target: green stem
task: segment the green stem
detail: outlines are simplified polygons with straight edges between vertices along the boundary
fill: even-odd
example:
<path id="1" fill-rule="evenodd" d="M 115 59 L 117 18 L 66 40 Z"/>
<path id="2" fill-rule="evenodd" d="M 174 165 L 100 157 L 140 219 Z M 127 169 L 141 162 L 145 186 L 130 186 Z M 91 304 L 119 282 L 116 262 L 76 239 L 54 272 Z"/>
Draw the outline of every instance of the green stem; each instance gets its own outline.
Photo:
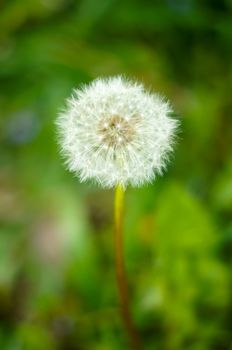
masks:
<path id="1" fill-rule="evenodd" d="M 141 349 L 138 335 L 134 327 L 129 306 L 129 302 L 127 282 L 125 270 L 123 248 L 123 224 L 124 202 L 124 195 L 125 193 L 122 187 L 118 185 L 115 190 L 115 218 L 115 248 L 116 264 L 116 268 L 117 284 L 120 302 L 120 306 L 122 319 L 126 332 L 128 336 L 128 340 L 130 341 L 131 349 L 135 350 L 139 350 Z"/>

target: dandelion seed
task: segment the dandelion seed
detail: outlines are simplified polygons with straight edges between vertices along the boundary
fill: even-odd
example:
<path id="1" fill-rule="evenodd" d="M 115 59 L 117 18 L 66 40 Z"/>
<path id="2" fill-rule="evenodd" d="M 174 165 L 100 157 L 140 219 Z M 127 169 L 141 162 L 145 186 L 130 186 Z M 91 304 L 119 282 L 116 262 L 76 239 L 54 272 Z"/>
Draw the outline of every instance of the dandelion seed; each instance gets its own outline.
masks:
<path id="1" fill-rule="evenodd" d="M 65 158 L 68 169 L 73 172 L 83 181 L 92 179 L 104 187 L 113 187 L 119 184 L 124 188 L 128 185 L 138 186 L 155 178 L 156 174 L 161 174 L 166 165 L 168 156 L 172 150 L 174 137 L 178 122 L 169 116 L 172 111 L 170 104 L 158 95 L 146 92 L 142 85 L 123 78 L 119 76 L 106 79 L 98 79 L 79 90 L 74 90 L 73 96 L 67 102 L 66 108 L 59 116 L 57 122 L 61 151 Z"/>

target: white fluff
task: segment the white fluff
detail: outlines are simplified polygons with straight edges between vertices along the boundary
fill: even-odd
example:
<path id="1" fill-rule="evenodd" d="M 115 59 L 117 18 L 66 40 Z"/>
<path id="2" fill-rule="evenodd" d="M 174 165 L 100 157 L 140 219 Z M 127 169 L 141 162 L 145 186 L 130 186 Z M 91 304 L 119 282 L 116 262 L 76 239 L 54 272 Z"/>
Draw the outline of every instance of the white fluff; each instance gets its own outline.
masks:
<path id="1" fill-rule="evenodd" d="M 73 96 L 67 100 L 67 106 L 57 119 L 58 134 L 62 152 L 69 170 L 73 172 L 83 181 L 92 179 L 104 187 L 113 187 L 119 184 L 125 187 L 130 184 L 134 186 L 139 186 L 153 179 L 156 174 L 161 174 L 165 166 L 169 154 L 172 150 L 173 140 L 178 122 L 169 116 L 172 110 L 168 102 L 156 94 L 151 94 L 145 91 L 142 85 L 119 76 L 110 78 L 94 80 L 91 84 L 80 89 L 74 90 Z"/>

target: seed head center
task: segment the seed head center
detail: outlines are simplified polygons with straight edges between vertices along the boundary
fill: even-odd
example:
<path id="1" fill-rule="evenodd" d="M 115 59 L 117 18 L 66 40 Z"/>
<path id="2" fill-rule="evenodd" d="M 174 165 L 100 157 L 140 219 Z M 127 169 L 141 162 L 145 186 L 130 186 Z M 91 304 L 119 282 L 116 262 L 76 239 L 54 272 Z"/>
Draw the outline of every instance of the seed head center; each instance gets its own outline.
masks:
<path id="1" fill-rule="evenodd" d="M 118 115 L 112 115 L 111 117 L 100 121 L 99 126 L 99 133 L 104 144 L 109 147 L 119 147 L 127 144 L 133 139 L 134 131 L 134 130 L 130 123 L 124 118 Z"/>

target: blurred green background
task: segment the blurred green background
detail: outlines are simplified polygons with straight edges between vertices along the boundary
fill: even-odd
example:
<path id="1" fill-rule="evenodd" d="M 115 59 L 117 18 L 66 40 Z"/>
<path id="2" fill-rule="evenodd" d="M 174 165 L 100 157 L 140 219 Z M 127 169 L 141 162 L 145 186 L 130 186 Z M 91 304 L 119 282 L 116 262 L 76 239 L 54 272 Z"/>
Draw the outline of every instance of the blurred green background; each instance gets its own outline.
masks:
<path id="1" fill-rule="evenodd" d="M 0 254 L 0 350 L 108 350 L 129 349 L 118 311 L 117 293 L 115 280 L 112 226 L 113 191 L 99 189 L 89 184 L 82 184 L 64 169 L 56 141 L 54 119 L 73 89 L 99 76 L 124 74 L 142 81 L 148 87 L 168 97 L 182 122 L 175 153 L 166 174 L 151 185 L 138 189 L 128 188 L 126 201 L 125 248 L 133 315 L 141 336 L 144 350 L 232 350 L 232 300 L 231 295 L 232 273 L 232 98 L 232 0 L 122 0 L 1 0 L 0 5 Z"/>

